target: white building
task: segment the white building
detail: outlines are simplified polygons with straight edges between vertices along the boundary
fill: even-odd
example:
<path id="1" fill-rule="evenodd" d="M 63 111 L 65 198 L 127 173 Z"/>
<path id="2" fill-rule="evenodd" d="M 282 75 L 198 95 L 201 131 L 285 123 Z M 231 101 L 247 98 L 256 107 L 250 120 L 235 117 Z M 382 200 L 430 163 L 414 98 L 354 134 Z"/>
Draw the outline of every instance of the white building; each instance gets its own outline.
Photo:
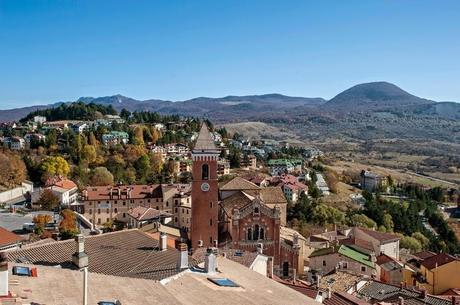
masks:
<path id="1" fill-rule="evenodd" d="M 129 141 L 129 136 L 126 132 L 114 131 L 110 131 L 112 132 L 102 135 L 102 141 L 103 145 L 108 145 L 108 146 L 120 144 L 127 144 Z"/>
<path id="2" fill-rule="evenodd" d="M 45 118 L 47 117 L 41 116 L 34 116 L 33 118 L 33 122 L 36 123 L 42 124 L 45 123 L 47 119 Z"/>

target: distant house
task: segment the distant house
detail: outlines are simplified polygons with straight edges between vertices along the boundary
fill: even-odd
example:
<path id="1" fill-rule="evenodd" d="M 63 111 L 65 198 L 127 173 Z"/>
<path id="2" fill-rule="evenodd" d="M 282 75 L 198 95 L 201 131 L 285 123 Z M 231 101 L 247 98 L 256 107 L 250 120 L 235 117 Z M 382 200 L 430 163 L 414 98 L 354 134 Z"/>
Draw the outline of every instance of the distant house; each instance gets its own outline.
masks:
<path id="1" fill-rule="evenodd" d="M 326 196 L 330 195 L 330 190 L 322 174 L 318 173 L 316 174 L 317 178 L 316 185 L 320 191 L 322 195 Z"/>
<path id="2" fill-rule="evenodd" d="M 32 193 L 31 200 L 33 205 L 38 201 L 44 189 L 50 190 L 59 200 L 59 204 L 62 206 L 69 206 L 77 202 L 78 194 L 78 187 L 73 181 L 66 179 L 58 181 L 49 181 L 46 188 L 37 190 Z"/>
<path id="3" fill-rule="evenodd" d="M 399 261 L 399 244 L 400 238 L 394 234 L 375 231 L 373 230 L 355 227 L 353 230 L 353 236 L 357 238 L 371 242 L 374 248 L 374 252 L 378 255 L 384 254 Z"/>
<path id="4" fill-rule="evenodd" d="M 361 188 L 370 192 L 373 192 L 380 189 L 384 188 L 388 185 L 388 181 L 386 177 L 383 177 L 375 173 L 363 170 L 360 175 L 360 178 Z"/>
<path id="5" fill-rule="evenodd" d="M 285 196 L 287 200 L 293 203 L 296 203 L 302 193 L 308 193 L 308 186 L 298 181 L 297 177 L 289 174 L 283 174 L 280 176 L 274 177 L 272 180 L 272 184 L 282 187 Z"/>
<path id="6" fill-rule="evenodd" d="M 42 124 L 45 123 L 47 119 L 45 118 L 47 117 L 41 116 L 34 116 L 33 118 L 33 122 L 36 123 Z"/>
<path id="7" fill-rule="evenodd" d="M 39 143 L 46 140 L 46 136 L 42 134 L 38 133 L 29 133 L 31 134 L 26 134 L 24 137 L 24 139 L 26 147 L 30 148 L 31 143 Z"/>
<path id="8" fill-rule="evenodd" d="M 270 170 L 270 172 L 272 176 L 276 176 L 281 175 L 286 173 L 301 172 L 302 168 L 303 161 L 300 159 L 272 159 L 268 161 L 268 166 Z"/>
<path id="9" fill-rule="evenodd" d="M 128 213 L 129 219 L 128 224 L 129 228 L 141 228 L 145 225 L 155 223 L 160 224 L 165 224 L 169 223 L 172 219 L 172 215 L 166 212 L 158 210 L 153 208 L 147 207 L 138 206 L 131 209 Z"/>
<path id="10" fill-rule="evenodd" d="M 71 125 L 70 124 L 70 128 L 74 133 L 78 134 L 81 134 L 83 132 L 88 128 L 89 128 L 88 124 L 84 122 L 77 122 L 79 123 L 75 123 Z"/>
<path id="11" fill-rule="evenodd" d="M 230 164 L 228 160 L 224 159 L 220 159 L 218 162 L 217 167 L 217 172 L 218 176 L 226 175 L 230 174 Z"/>
<path id="12" fill-rule="evenodd" d="M 103 145 L 107 146 L 111 146 L 121 144 L 127 144 L 129 141 L 129 136 L 126 132 L 116 131 L 112 131 L 110 132 L 102 135 L 102 141 Z"/>
<path id="13" fill-rule="evenodd" d="M 6 137 L 3 139 L 3 143 L 4 147 L 8 148 L 12 150 L 21 150 L 25 148 L 25 141 L 23 138 L 14 136 L 12 137 Z"/>

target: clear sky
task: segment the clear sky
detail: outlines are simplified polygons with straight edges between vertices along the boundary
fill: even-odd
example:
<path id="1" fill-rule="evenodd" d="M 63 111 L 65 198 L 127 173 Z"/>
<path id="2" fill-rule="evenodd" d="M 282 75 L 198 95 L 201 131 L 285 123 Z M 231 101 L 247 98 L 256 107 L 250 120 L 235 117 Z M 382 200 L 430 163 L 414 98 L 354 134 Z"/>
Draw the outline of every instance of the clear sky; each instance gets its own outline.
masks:
<path id="1" fill-rule="evenodd" d="M 182 100 L 200 96 L 214 96 L 277 93 L 300 96 L 329 98 L 357 83 L 381 80 L 389 81 L 416 95 L 437 100 L 460 100 L 460 1 L 386 0 L 290 1 L 286 0 L 194 1 L 156 0 L 147 1 L 41 0 L 0 0 L 0 109 L 30 105 L 74 100 L 81 96 L 100 96 L 120 94 L 139 99 L 156 98 L 172 100 Z"/>

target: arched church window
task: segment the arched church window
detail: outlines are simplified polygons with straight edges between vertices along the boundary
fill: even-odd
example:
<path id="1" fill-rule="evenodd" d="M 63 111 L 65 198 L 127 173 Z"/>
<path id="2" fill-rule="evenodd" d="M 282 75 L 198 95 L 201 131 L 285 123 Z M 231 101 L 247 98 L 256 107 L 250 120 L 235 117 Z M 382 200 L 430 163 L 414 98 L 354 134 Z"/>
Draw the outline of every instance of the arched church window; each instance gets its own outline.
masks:
<path id="1" fill-rule="evenodd" d="M 254 228 L 253 236 L 253 240 L 258 240 L 259 238 L 259 225 L 255 225 Z"/>
<path id="2" fill-rule="evenodd" d="M 265 233 L 263 228 L 260 228 L 260 232 L 259 237 L 262 241 L 263 240 L 265 239 L 265 234 L 263 233 Z"/>
<path id="3" fill-rule="evenodd" d="M 256 207 L 254 209 L 254 214 L 259 214 L 259 209 L 260 208 Z"/>
<path id="4" fill-rule="evenodd" d="M 248 228 L 247 235 L 247 240 L 252 240 L 252 228 Z"/>
<path id="5" fill-rule="evenodd" d="M 207 164 L 203 164 L 202 167 L 202 180 L 208 180 L 209 178 L 209 165 Z"/>

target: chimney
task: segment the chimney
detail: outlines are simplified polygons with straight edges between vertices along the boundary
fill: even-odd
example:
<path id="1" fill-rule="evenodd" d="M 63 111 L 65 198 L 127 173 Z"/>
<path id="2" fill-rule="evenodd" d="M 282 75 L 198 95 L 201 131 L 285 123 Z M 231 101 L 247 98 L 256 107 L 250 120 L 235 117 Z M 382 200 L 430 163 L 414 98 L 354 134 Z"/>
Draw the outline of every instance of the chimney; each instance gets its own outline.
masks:
<path id="1" fill-rule="evenodd" d="M 160 251 L 166 251 L 167 249 L 167 235 L 165 233 L 161 232 L 160 235 L 160 246 L 159 244 Z"/>
<path id="2" fill-rule="evenodd" d="M 110 187 L 109 194 L 110 199 L 112 200 L 113 198 L 113 189 L 114 188 Z"/>
<path id="3" fill-rule="evenodd" d="M 188 256 L 187 245 L 184 243 L 180 243 L 178 249 L 180 251 L 179 262 L 179 270 L 186 269 L 189 267 Z"/>
<path id="4" fill-rule="evenodd" d="M 404 305 L 404 298 L 400 296 L 398 299 L 399 299 L 399 305 Z"/>
<path id="5" fill-rule="evenodd" d="M 205 272 L 209 274 L 215 274 L 217 269 L 217 263 L 216 256 L 213 252 L 212 248 L 207 248 L 207 251 L 205 259 Z"/>
<path id="6" fill-rule="evenodd" d="M 72 263 L 80 269 L 88 267 L 88 256 L 85 251 L 84 246 L 84 237 L 82 234 L 78 234 L 75 238 L 76 246 L 76 251 L 72 256 Z"/>
<path id="7" fill-rule="evenodd" d="M 273 259 L 274 258 L 270 257 L 268 259 L 267 265 L 268 264 L 267 268 L 268 270 L 267 274 L 269 278 L 273 278 Z"/>
<path id="8" fill-rule="evenodd" d="M 0 297 L 4 296 L 8 296 L 9 294 L 8 281 L 9 283 L 8 276 L 8 267 L 7 256 L 6 252 L 0 252 Z"/>
<path id="9" fill-rule="evenodd" d="M 421 292 L 420 297 L 423 299 L 425 299 L 427 294 L 426 289 L 423 287 L 422 286 L 420 290 Z"/>
<path id="10" fill-rule="evenodd" d="M 331 299 L 332 295 L 332 290 L 329 286 L 327 289 L 327 299 Z"/>
<path id="11" fill-rule="evenodd" d="M 457 305 L 457 303 L 456 296 L 452 296 L 452 301 L 451 299 L 452 303 L 451 301 L 452 305 Z"/>

